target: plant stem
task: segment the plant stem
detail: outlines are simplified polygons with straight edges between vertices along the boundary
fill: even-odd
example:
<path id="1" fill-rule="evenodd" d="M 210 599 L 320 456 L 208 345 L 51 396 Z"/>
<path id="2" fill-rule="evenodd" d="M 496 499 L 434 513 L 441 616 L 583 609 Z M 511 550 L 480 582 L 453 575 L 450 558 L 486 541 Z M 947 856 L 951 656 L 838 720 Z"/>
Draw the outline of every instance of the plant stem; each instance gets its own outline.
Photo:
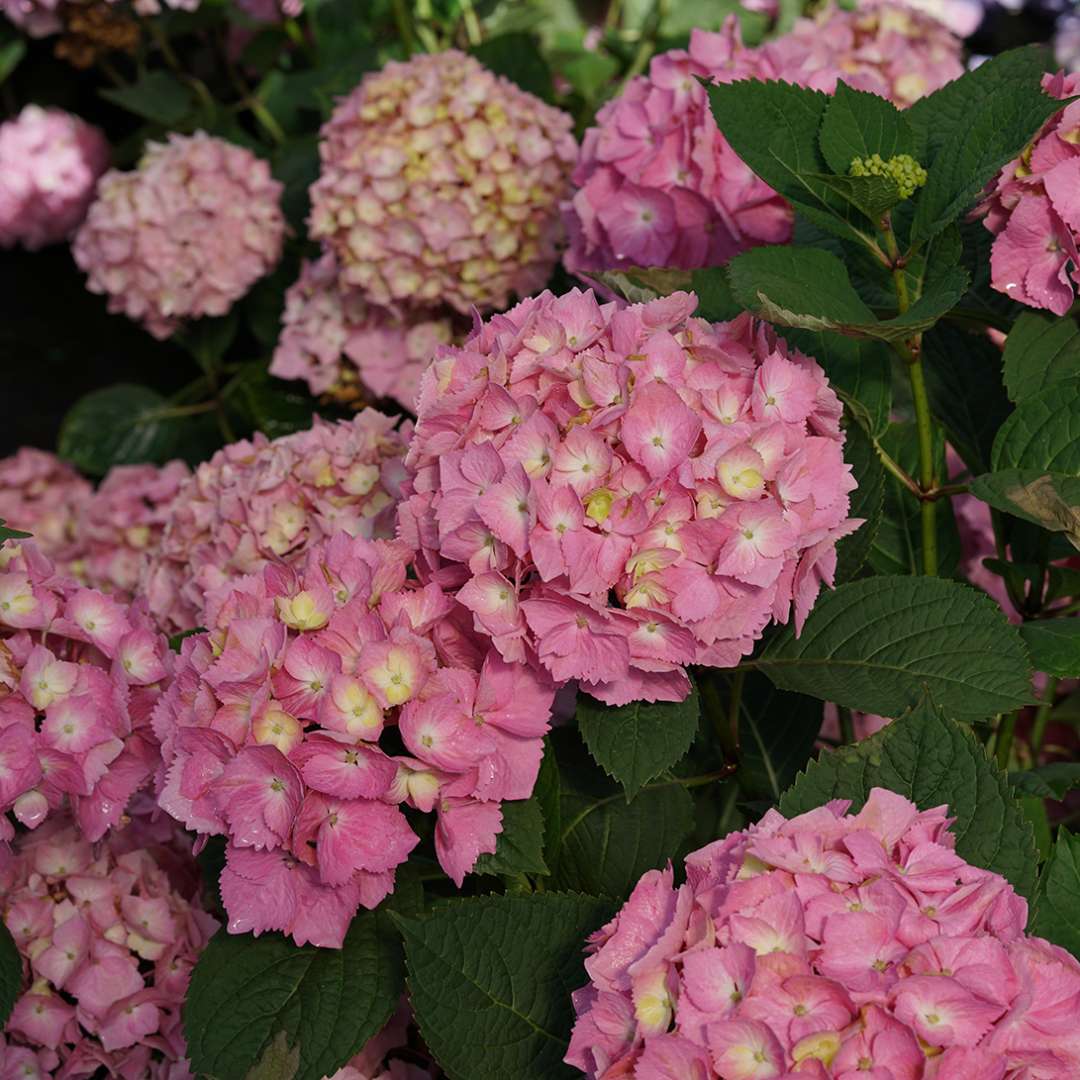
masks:
<path id="1" fill-rule="evenodd" d="M 657 36 L 668 8 L 668 0 L 655 0 L 647 27 L 643 29 L 638 47 L 619 87 L 619 93 L 638 75 L 644 71 L 655 49 Z"/>
<path id="2" fill-rule="evenodd" d="M 1042 747 L 1048 722 L 1050 717 L 1059 680 L 1054 676 L 1048 676 L 1047 683 L 1034 719 L 1030 739 L 1030 747 L 1033 765 L 1038 765 L 1038 757 Z"/>
<path id="3" fill-rule="evenodd" d="M 745 670 L 736 670 L 732 677 L 732 686 L 727 719 L 728 737 L 731 757 L 737 757 L 739 744 L 739 719 L 742 693 L 745 681 Z"/>
<path id="4" fill-rule="evenodd" d="M 919 451 L 919 483 L 925 493 L 936 488 L 934 471 L 932 422 L 921 357 L 908 365 L 916 417 Z M 936 576 L 938 572 L 937 538 L 935 517 L 937 504 L 931 499 L 924 499 L 920 505 L 920 511 L 923 551 L 923 570 L 926 575 Z"/>
<path id="5" fill-rule="evenodd" d="M 393 0 L 392 6 L 396 25 L 406 52 L 407 57 L 412 55 L 418 51 L 416 39 L 410 17 L 406 5 L 406 0 Z"/>
<path id="6" fill-rule="evenodd" d="M 1003 771 L 1007 770 L 1010 761 L 1016 722 L 1016 713 L 1012 712 L 1002 716 L 998 726 L 995 750 L 997 764 Z"/>
<path id="7" fill-rule="evenodd" d="M 470 46 L 474 47 L 482 43 L 483 37 L 481 27 L 471 0 L 461 0 L 462 16 L 466 33 Z"/>
<path id="8" fill-rule="evenodd" d="M 852 712 L 849 708 L 837 706 L 838 717 L 840 732 L 840 741 L 841 745 L 852 744 L 856 741 Z"/>

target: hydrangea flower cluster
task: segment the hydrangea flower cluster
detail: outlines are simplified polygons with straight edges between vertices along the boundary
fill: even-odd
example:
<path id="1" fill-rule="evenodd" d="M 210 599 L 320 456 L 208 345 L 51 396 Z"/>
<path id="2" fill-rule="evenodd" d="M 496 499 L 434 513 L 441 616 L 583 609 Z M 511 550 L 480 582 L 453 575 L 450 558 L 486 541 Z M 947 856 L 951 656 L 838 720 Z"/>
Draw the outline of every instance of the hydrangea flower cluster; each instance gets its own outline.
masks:
<path id="1" fill-rule="evenodd" d="M 30 447 L 22 447 L 13 455 L 0 460 L 0 517 L 9 527 L 32 533 L 35 542 L 43 553 L 65 565 L 80 551 L 77 537 L 79 513 L 92 495 L 91 484 L 71 467 L 51 453 Z"/>
<path id="2" fill-rule="evenodd" d="M 391 536 L 395 508 L 405 477 L 403 459 L 410 426 L 394 431 L 395 420 L 368 408 L 349 421 L 329 423 L 316 417 L 312 428 L 270 441 L 259 432 L 253 438 L 228 445 L 199 467 L 173 499 L 160 545 L 148 560 L 143 583 L 151 610 L 161 626 L 177 632 L 200 626 L 207 591 L 239 576 L 259 570 L 269 561 L 296 561 L 312 545 L 339 530 L 367 537 Z"/>
<path id="3" fill-rule="evenodd" d="M 66 239 L 84 219 L 98 179 L 109 166 L 109 146 L 101 131 L 68 112 L 28 104 L 15 118 L 0 124 L 0 248 L 20 244 L 31 250 Z"/>
<path id="4" fill-rule="evenodd" d="M 280 258 L 285 222 L 279 203 L 282 185 L 270 175 L 269 165 L 244 148 L 198 131 L 189 137 L 171 133 L 167 143 L 150 143 L 135 171 L 110 170 L 99 182 L 97 197 L 74 240 L 73 253 L 78 266 L 87 273 L 89 290 L 109 296 L 109 309 L 141 322 L 158 339 L 169 338 L 187 319 L 225 314 Z"/>
<path id="5" fill-rule="evenodd" d="M 417 428 L 406 460 L 414 473 L 413 492 L 399 511 L 401 535 L 423 552 L 418 572 L 451 588 L 506 660 L 537 662 L 559 684 L 575 679 L 603 701 L 680 700 L 690 691 L 685 664 L 730 666 L 749 650 L 770 620 L 786 621 L 792 609 L 800 630 L 823 582 L 832 583 L 836 540 L 859 525 L 848 518 L 849 492 L 856 486 L 842 457 L 841 406 L 816 361 L 788 348 L 768 327 L 746 316 L 716 326 L 692 317 L 697 297 L 684 293 L 629 308 L 599 304 L 591 292 L 573 291 L 558 298 L 547 292 L 485 322 L 462 347 L 444 349 L 422 378 Z"/>
<path id="6" fill-rule="evenodd" d="M 505 307 L 512 292 L 524 297 L 543 285 L 557 260 L 558 204 L 565 195 L 576 152 L 570 116 L 549 106 L 459 52 L 452 50 L 389 64 L 366 77 L 337 107 L 322 131 L 320 177 L 312 187 L 311 236 L 329 246 L 341 265 L 343 284 L 359 288 L 367 301 L 385 306 L 435 306 L 444 303 L 467 315 L 474 305 L 483 310 Z"/>
<path id="7" fill-rule="evenodd" d="M 343 403 L 363 402 L 364 389 L 376 396 L 390 398 L 411 411 L 414 404 L 420 376 L 438 347 L 452 341 L 455 329 L 449 315 L 441 316 L 432 311 L 406 312 L 400 317 L 390 310 L 366 303 L 359 290 L 341 286 L 335 257 L 329 251 L 316 261 L 305 261 L 299 279 L 286 292 L 282 329 L 269 372 L 283 379 L 304 379 L 313 395 L 326 395 Z"/>
<path id="8" fill-rule="evenodd" d="M 158 548 L 174 501 L 191 472 L 182 461 L 175 460 L 161 467 L 148 464 L 114 466 L 82 507 L 76 525 L 79 554 L 71 568 L 78 578 L 94 588 L 127 597 L 136 593 L 146 561 Z"/>
<path id="9" fill-rule="evenodd" d="M 991 251 L 991 282 L 994 288 L 1021 303 L 1064 315 L 1073 303 L 1076 283 L 1080 281 L 1080 145 L 1080 104 L 1073 102 L 1051 119 L 1020 157 L 1005 166 L 979 210 L 985 214 L 984 225 L 995 237 Z M 1063 100 L 1080 92 L 1080 74 L 1060 74 L 1044 76 L 1043 87 L 1048 94 Z"/>
<path id="10" fill-rule="evenodd" d="M 962 42 L 934 18 L 903 4 L 882 0 L 850 11 L 828 3 L 816 17 L 799 19 L 791 30 L 763 47 L 781 78 L 832 94 L 839 80 L 854 88 L 884 96 L 901 108 L 909 105 L 963 74 Z"/>
<path id="11" fill-rule="evenodd" d="M 577 191 L 563 209 L 570 246 L 564 261 L 571 272 L 634 266 L 702 267 L 721 264 L 744 249 L 763 243 L 784 243 L 790 239 L 794 217 L 788 204 L 744 164 L 719 132 L 699 77 L 717 82 L 775 78 L 779 74 L 763 51 L 742 46 L 735 16 L 730 17 L 721 33 L 692 30 L 688 51 L 674 50 L 653 57 L 648 76 L 636 76 L 619 96 L 602 107 L 584 137 L 573 179 Z"/>
<path id="12" fill-rule="evenodd" d="M 0 549 L 0 842 L 12 838 L 13 828 L 5 813 L 10 810 L 19 822 L 32 830 L 67 802 L 85 838 L 95 842 L 120 821 L 131 796 L 149 781 L 158 757 L 149 722 L 152 709 L 171 673 L 172 659 L 167 640 L 155 630 L 142 600 L 130 605 L 64 578 L 31 541 Z"/>
<path id="13" fill-rule="evenodd" d="M 311 549 L 298 570 L 276 564 L 218 589 L 207 601 L 206 632 L 185 638 L 173 683 L 154 712 L 153 724 L 163 752 L 158 784 L 160 805 L 194 832 L 227 836 L 227 863 L 219 881 L 230 932 L 282 930 L 298 942 L 339 948 L 357 906 L 374 907 L 394 888 L 395 869 L 418 842 L 400 806 L 436 813 L 435 848 L 442 867 L 459 886 L 481 852 L 493 852 L 502 824 L 500 801 L 530 796 L 539 767 L 555 690 L 526 665 L 511 665 L 472 642 L 452 599 L 437 586 L 406 581 L 412 551 L 399 541 L 371 541 L 339 533 Z M 378 746 L 385 728 L 395 728 L 407 754 L 393 758 Z"/>
<path id="14" fill-rule="evenodd" d="M 0 1042 L 4 1077 L 89 1076 L 102 1072 L 129 1080 L 166 1080 L 189 1075 L 180 1015 L 189 977 L 198 954 L 216 928 L 218 923 L 200 907 L 185 883 L 173 881 L 154 848 L 132 847 L 131 829 L 109 835 L 101 846 L 93 846 L 62 818 L 21 839 L 17 852 L 0 860 L 0 883 L 4 920 L 23 959 L 24 985 Z"/>
<path id="15" fill-rule="evenodd" d="M 0 0 L 0 12 L 31 37 L 40 38 L 59 32 L 64 28 L 61 13 L 63 0 Z M 160 14 L 165 8 L 170 9 L 192 11 L 198 8 L 200 0 L 164 0 L 164 9 L 159 0 L 135 0 L 132 6 L 137 15 L 147 16 Z M 121 0 L 105 0 L 110 4 L 118 4 Z"/>
<path id="16" fill-rule="evenodd" d="M 920 813 L 906 798 L 876 788 L 859 814 L 847 815 L 848 801 L 835 801 L 789 821 L 773 809 L 757 824 L 687 856 L 687 883 L 675 888 L 671 869 L 646 873 L 614 920 L 590 938 L 586 966 L 591 982 L 575 994 L 577 1021 L 566 1060 L 591 1078 L 614 1075 L 654 1080 L 677 1076 L 705 1080 L 769 1080 L 775 1078 L 930 1080 L 1063 1080 L 1080 1075 L 1080 1042 L 1074 1021 L 1080 998 L 1080 964 L 1061 948 L 1024 934 L 1028 906 L 1002 877 L 968 864 L 956 854 L 946 806 Z"/>

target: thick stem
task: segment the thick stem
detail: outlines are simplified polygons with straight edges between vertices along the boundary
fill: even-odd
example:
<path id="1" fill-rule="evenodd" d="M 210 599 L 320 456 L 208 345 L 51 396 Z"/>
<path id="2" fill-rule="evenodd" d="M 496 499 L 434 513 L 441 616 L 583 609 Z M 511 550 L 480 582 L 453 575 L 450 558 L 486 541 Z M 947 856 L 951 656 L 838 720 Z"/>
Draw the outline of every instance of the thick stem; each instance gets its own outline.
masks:
<path id="1" fill-rule="evenodd" d="M 1053 706 L 1059 678 L 1052 676 L 1048 676 L 1046 686 L 1039 706 L 1034 719 L 1030 739 L 1030 747 L 1033 765 L 1038 766 L 1038 759 L 1043 743 L 1047 726 Z"/>
<path id="2" fill-rule="evenodd" d="M 934 470 L 932 422 L 921 357 L 917 357 L 908 367 L 916 418 L 919 452 L 919 482 L 924 493 L 933 490 L 936 486 Z M 938 564 L 936 522 L 936 502 L 931 499 L 923 499 L 920 504 L 920 514 L 923 552 L 923 570 L 926 575 L 937 576 Z"/>
<path id="3" fill-rule="evenodd" d="M 856 741 L 853 718 L 851 709 L 845 707 L 837 706 L 840 734 L 840 741 L 841 745 L 852 744 Z"/>

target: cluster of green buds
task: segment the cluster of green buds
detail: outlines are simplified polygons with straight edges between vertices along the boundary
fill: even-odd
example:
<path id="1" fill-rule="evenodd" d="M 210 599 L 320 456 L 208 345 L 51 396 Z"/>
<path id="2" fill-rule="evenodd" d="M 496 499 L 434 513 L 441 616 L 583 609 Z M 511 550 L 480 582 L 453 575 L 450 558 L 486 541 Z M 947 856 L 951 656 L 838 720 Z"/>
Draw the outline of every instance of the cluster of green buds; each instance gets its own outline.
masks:
<path id="1" fill-rule="evenodd" d="M 898 186 L 901 198 L 907 199 L 926 183 L 927 177 L 926 171 L 910 154 L 895 155 L 886 161 L 876 153 L 866 158 L 853 158 L 848 174 L 855 177 L 872 176 L 879 176 L 892 178 Z"/>

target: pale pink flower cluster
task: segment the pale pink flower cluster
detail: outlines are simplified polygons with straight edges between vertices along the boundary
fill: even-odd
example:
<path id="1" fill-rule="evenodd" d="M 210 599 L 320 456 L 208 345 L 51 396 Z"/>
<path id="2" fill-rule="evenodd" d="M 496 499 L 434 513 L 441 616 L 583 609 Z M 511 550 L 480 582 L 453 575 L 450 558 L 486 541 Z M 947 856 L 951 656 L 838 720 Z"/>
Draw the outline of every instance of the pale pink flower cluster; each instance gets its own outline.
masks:
<path id="1" fill-rule="evenodd" d="M 343 284 L 359 288 L 367 301 L 385 306 L 450 306 L 462 313 L 504 307 L 513 293 L 524 297 L 543 285 L 557 261 L 559 202 L 565 197 L 576 152 L 571 116 L 549 106 L 460 52 L 452 50 L 391 63 L 371 74 L 339 104 L 322 130 L 320 179 L 312 186 L 311 236 L 330 248 L 339 260 Z"/>
<path id="2" fill-rule="evenodd" d="M 29 447 L 22 447 L 13 455 L 0 460 L 0 517 L 9 527 L 32 533 L 34 541 L 44 554 L 66 566 L 81 548 L 77 539 L 79 514 L 93 493 L 90 483 L 70 466 L 49 452 Z"/>
<path id="3" fill-rule="evenodd" d="M 161 467 L 148 464 L 114 466 L 82 507 L 76 525 L 79 553 L 71 568 L 78 578 L 96 589 L 132 598 L 137 592 L 145 563 L 158 549 L 173 503 L 191 473 L 183 461 L 175 460 Z"/>
<path id="4" fill-rule="evenodd" d="M 19 244 L 31 250 L 66 239 L 84 219 L 98 179 L 109 166 L 109 145 L 101 131 L 67 112 L 27 104 L 16 117 L 0 125 L 0 248 Z"/>
<path id="5" fill-rule="evenodd" d="M 721 33 L 692 30 L 688 51 L 674 50 L 653 57 L 648 76 L 635 77 L 621 94 L 598 110 L 596 125 L 586 132 L 572 179 L 578 190 L 562 210 L 570 244 L 564 263 L 573 272 L 632 266 L 706 267 L 722 264 L 741 251 L 761 243 L 784 243 L 790 239 L 794 218 L 789 204 L 743 164 L 717 128 L 701 78 L 716 82 L 793 76 L 773 67 L 765 51 L 742 47 L 736 18 L 732 16 Z"/>
<path id="6" fill-rule="evenodd" d="M 1080 131 L 1080 103 L 1073 102 L 1053 117 L 1020 156 L 1004 167 L 979 211 L 985 214 L 984 226 L 995 235 L 991 251 L 991 281 L 994 288 L 1021 303 L 1065 315 L 1075 299 L 1075 284 L 1080 281 L 1080 149 L 1076 142 Z M 1080 74 L 1044 76 L 1042 85 L 1047 93 L 1062 100 L 1080 92 Z"/>
<path id="7" fill-rule="evenodd" d="M 279 204 L 282 184 L 272 178 L 268 163 L 241 146 L 198 132 L 190 136 L 171 133 L 167 143 L 150 143 L 135 171 L 110 170 L 99 182 L 97 196 L 73 242 L 74 259 L 87 274 L 89 290 L 109 296 L 109 309 L 141 322 L 158 339 L 170 337 L 187 319 L 224 315 L 279 260 L 286 223 Z"/>
<path id="8" fill-rule="evenodd" d="M 383 1029 L 366 1044 L 358 1054 L 328 1080 L 434 1080 L 444 1075 L 426 1054 L 421 1054 L 407 1045 L 413 1014 L 404 999 L 401 1006 Z"/>
<path id="9" fill-rule="evenodd" d="M 181 1024 L 181 1009 L 191 971 L 199 953 L 218 925 L 201 907 L 191 891 L 192 873 L 182 882 L 172 880 L 157 848 L 131 847 L 136 838 L 113 832 L 101 845 L 92 845 L 62 818 L 21 839 L 15 853 L 0 857 L 0 882 L 4 919 L 23 961 L 23 987 L 0 1041 L 0 1073 L 9 1078 L 84 1077 L 101 1074 L 132 1080 L 187 1080 L 190 1076 Z"/>
<path id="10" fill-rule="evenodd" d="M 296 561 L 312 545 L 339 530 L 368 538 L 392 535 L 394 510 L 405 476 L 403 461 L 410 426 L 394 431 L 395 420 L 369 408 L 348 422 L 328 423 L 316 417 L 312 428 L 270 441 L 260 433 L 219 450 L 190 477 L 173 499 L 161 543 L 148 560 L 143 583 L 150 607 L 159 624 L 175 632 L 200 626 L 206 592 L 236 577 L 259 570 L 269 562 Z"/>
<path id="11" fill-rule="evenodd" d="M 470 637 L 465 613 L 436 585 L 406 580 L 412 551 L 400 541 L 368 541 L 340 532 L 312 549 L 296 569 L 275 565 L 224 586 L 207 598 L 205 632 L 185 638 L 174 681 L 154 711 L 153 726 L 162 748 L 158 804 L 192 831 L 227 836 L 227 863 L 219 881 L 230 932 L 281 930 L 302 943 L 339 947 L 357 906 L 374 907 L 394 888 L 395 870 L 419 841 L 400 806 L 437 815 L 434 846 L 441 866 L 459 886 L 481 852 L 493 852 L 502 827 L 501 800 L 528 798 L 538 774 L 554 691 L 545 679 L 526 665 L 511 665 Z M 390 757 L 378 744 L 386 728 L 394 728 L 407 754 Z"/>
<path id="12" fill-rule="evenodd" d="M 507 661 L 538 663 L 558 684 L 577 679 L 592 694 L 613 705 L 635 700 L 681 700 L 689 692 L 686 664 L 729 666 L 749 652 L 769 621 L 786 622 L 791 611 L 800 630 L 823 582 L 831 584 L 836 562 L 835 541 L 860 523 L 847 517 L 854 481 L 842 457 L 841 405 L 817 362 L 787 347 L 768 326 L 746 316 L 715 326 L 693 316 L 697 298 L 685 292 L 631 308 L 599 304 L 591 292 L 573 291 L 558 298 L 547 292 L 485 322 L 462 347 L 444 349 L 422 378 L 417 424 L 407 461 L 414 474 L 412 495 L 399 509 L 399 533 L 422 552 L 420 575 L 456 590 L 458 598 Z"/>
<path id="13" fill-rule="evenodd" d="M 305 261 L 299 278 L 286 293 L 281 333 L 269 372 L 283 379 L 304 379 L 313 395 L 328 395 L 347 404 L 362 395 L 358 382 L 375 396 L 390 398 L 412 410 L 422 373 L 440 345 L 451 343 L 455 327 L 450 317 L 432 310 L 405 311 L 401 316 L 388 309 L 366 303 L 360 291 L 342 285 L 333 253 L 326 252 L 316 261 Z"/>
<path id="14" fill-rule="evenodd" d="M 0 0 L 0 12 L 31 37 L 40 38 L 59 32 L 64 27 L 60 13 L 62 0 Z M 164 10 L 159 0 L 134 0 L 132 7 L 137 14 L 145 16 L 160 14 Z M 164 0 L 164 8 L 191 11 L 198 9 L 200 0 Z M 119 3 L 121 0 L 106 0 L 107 3 Z"/>
<path id="15" fill-rule="evenodd" d="M 67 803 L 87 840 L 96 841 L 121 820 L 130 799 L 150 779 L 159 753 L 149 725 L 151 711 L 171 673 L 172 659 L 167 640 L 153 626 L 142 600 L 130 605 L 64 578 L 31 541 L 0 549 L 0 841 L 10 840 L 14 828 L 5 813 L 10 810 L 21 824 L 32 829 Z"/>
<path id="16" fill-rule="evenodd" d="M 304 11 L 304 0 L 236 0 L 238 7 L 248 15 L 255 19 L 266 22 L 279 22 L 285 18 L 297 18 Z"/>
<path id="17" fill-rule="evenodd" d="M 798 19 L 793 29 L 765 46 L 770 61 L 781 78 L 832 94 L 839 80 L 856 89 L 879 94 L 903 108 L 964 74 L 962 42 L 936 19 L 903 4 L 884 1 L 847 11 L 829 3 L 815 17 Z"/>
<path id="18" fill-rule="evenodd" d="M 578 1017 L 566 1060 L 591 1078 L 620 1076 L 646 1080 L 864 1080 L 1071 1080 L 1080 1074 L 1080 964 L 1062 948 L 1024 934 L 1028 906 L 1001 876 L 970 865 L 956 854 L 946 806 L 923 812 L 898 794 L 877 787 L 859 814 L 847 815 L 848 801 L 837 800 L 789 821 L 773 809 L 757 824 L 687 856 L 686 883 L 674 888 L 671 868 L 647 872 L 613 921 L 590 937 L 586 965 L 591 983 L 574 994 Z"/>

